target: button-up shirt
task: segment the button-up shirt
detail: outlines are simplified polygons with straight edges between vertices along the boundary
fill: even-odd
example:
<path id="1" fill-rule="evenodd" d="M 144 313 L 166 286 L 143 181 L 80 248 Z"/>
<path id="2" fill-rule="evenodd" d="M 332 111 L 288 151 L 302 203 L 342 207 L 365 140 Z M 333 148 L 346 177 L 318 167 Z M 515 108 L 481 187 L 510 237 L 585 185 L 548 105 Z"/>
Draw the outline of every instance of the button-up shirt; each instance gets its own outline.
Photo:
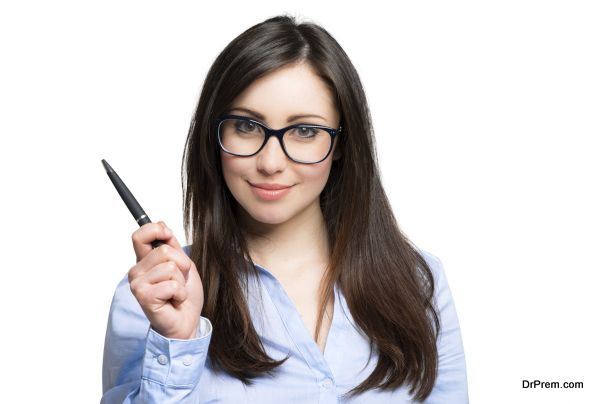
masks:
<path id="1" fill-rule="evenodd" d="M 347 400 L 342 395 L 365 380 L 373 370 L 378 357 L 375 349 L 369 362 L 369 340 L 356 324 L 338 285 L 334 286 L 334 304 L 333 317 L 323 353 L 304 324 L 299 312 L 279 281 L 268 269 L 256 264 L 259 278 L 249 284 L 247 299 L 253 323 L 268 355 L 277 360 L 289 355 L 289 359 L 274 370 L 274 376 L 265 375 L 254 379 L 252 386 L 246 386 L 237 378 L 211 368 L 207 357 L 213 326 L 207 318 L 200 317 L 197 337 L 189 340 L 166 338 L 153 329 L 130 289 L 127 273 L 118 285 L 111 304 L 104 346 L 102 403 L 234 403 L 412 403 L 407 385 L 390 392 L 372 389 Z M 441 261 L 431 253 L 420 250 L 433 272 L 435 284 L 434 303 L 440 312 L 441 330 L 437 343 L 439 360 L 437 378 L 433 390 L 425 403 L 459 404 L 468 402 L 466 370 L 460 327 L 452 297 Z M 185 246 L 184 251 L 189 255 L 191 246 Z"/>

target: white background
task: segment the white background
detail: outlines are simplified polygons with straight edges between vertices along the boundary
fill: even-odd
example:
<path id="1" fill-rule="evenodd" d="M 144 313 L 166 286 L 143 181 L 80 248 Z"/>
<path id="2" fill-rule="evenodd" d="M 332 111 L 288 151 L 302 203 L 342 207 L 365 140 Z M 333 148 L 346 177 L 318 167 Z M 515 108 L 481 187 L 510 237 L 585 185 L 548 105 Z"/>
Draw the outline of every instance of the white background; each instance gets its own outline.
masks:
<path id="1" fill-rule="evenodd" d="M 106 323 L 114 289 L 135 261 L 130 238 L 137 226 L 100 165 L 104 157 L 122 177 L 153 221 L 165 220 L 184 244 L 180 166 L 188 127 L 208 68 L 220 51 L 243 30 L 283 11 L 323 25 L 347 52 L 362 78 L 373 117 L 382 178 L 402 230 L 419 246 L 439 256 L 446 269 L 463 330 L 471 403 L 597 403 L 600 382 L 597 284 L 600 213 L 598 138 L 600 134 L 600 12 L 596 2 L 566 1 L 505 1 L 473 1 L 361 3 L 316 1 L 228 2 L 212 5 L 207 2 L 103 1 L 2 2 L 0 8 L 0 167 L 2 175 L 2 281 L 2 403 L 92 403 L 100 401 L 102 354 Z M 522 389 L 522 380 L 583 381 L 583 390 Z"/>

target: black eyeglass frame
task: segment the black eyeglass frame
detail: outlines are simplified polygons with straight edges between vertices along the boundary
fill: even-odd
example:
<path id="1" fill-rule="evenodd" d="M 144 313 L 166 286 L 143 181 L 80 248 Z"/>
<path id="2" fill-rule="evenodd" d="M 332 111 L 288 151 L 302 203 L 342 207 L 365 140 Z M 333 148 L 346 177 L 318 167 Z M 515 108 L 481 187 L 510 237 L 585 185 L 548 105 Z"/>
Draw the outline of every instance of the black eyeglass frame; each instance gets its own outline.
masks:
<path id="1" fill-rule="evenodd" d="M 315 124 L 295 124 L 279 129 L 274 129 L 270 128 L 261 122 L 246 116 L 234 115 L 222 115 L 215 119 L 217 139 L 221 150 L 228 154 L 240 157 L 250 157 L 259 153 L 267 143 L 271 136 L 275 136 L 277 138 L 284 153 L 288 158 L 295 162 L 303 164 L 316 164 L 325 160 L 329 155 L 333 148 L 335 137 L 342 132 L 343 127 L 341 124 L 337 130 L 326 126 Z M 294 159 L 288 154 L 283 141 L 284 133 L 291 129 L 298 128 L 317 128 L 325 130 L 330 135 L 331 139 L 329 150 L 323 159 L 315 162 L 308 162 Z M 219 137 L 221 123 L 228 119 L 237 119 L 247 121 L 258 125 L 263 128 L 265 134 L 263 143 L 255 153 L 248 155 L 242 155 L 233 153 L 225 149 L 221 142 L 220 135 Z"/>

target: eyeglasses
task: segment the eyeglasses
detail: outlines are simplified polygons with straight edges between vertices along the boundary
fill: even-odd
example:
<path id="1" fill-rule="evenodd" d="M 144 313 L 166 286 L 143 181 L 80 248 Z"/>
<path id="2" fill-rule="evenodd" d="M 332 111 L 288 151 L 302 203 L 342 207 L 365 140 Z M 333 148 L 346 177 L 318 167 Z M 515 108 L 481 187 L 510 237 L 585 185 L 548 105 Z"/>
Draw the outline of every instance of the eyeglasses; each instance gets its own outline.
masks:
<path id="1" fill-rule="evenodd" d="M 232 115 L 223 115 L 216 119 L 217 132 L 220 148 L 226 153 L 241 157 L 249 157 L 259 153 L 266 144 L 271 136 L 277 137 L 282 148 L 287 157 L 298 163 L 307 164 L 319 163 L 327 158 L 331 152 L 335 137 L 342 132 L 342 125 L 336 130 L 325 126 L 310 124 L 296 124 L 278 130 L 270 128 L 260 122 L 244 116 Z"/>

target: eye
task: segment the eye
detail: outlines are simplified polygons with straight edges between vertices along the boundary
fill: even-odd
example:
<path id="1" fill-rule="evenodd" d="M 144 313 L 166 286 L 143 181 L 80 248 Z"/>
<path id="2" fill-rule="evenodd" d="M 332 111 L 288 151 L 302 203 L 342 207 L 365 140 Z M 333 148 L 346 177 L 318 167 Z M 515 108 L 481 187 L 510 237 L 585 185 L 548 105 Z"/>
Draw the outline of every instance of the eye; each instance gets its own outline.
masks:
<path id="1" fill-rule="evenodd" d="M 257 130 L 258 126 L 254 123 L 249 121 L 243 120 L 237 120 L 235 124 L 236 130 L 243 132 L 251 132 Z"/>
<path id="2" fill-rule="evenodd" d="M 308 127 L 298 127 L 296 128 L 295 129 L 295 134 L 302 137 L 307 138 L 308 138 L 316 136 L 320 129 Z"/>

